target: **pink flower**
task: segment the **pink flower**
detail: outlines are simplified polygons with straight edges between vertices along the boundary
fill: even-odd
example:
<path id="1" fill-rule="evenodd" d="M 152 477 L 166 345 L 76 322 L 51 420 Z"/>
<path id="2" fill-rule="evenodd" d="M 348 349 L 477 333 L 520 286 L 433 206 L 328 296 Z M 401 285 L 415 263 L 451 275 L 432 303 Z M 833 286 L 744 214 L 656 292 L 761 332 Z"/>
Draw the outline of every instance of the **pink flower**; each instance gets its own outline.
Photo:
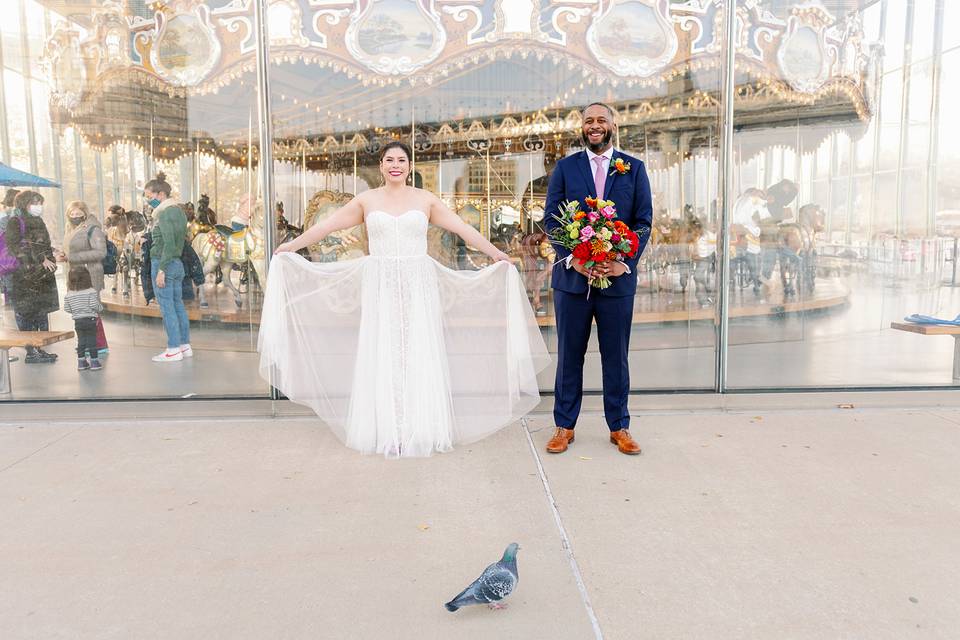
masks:
<path id="1" fill-rule="evenodd" d="M 601 210 L 602 214 L 608 219 L 612 219 L 617 214 L 613 206 L 608 206 Z"/>
<path id="2" fill-rule="evenodd" d="M 614 244 L 620 243 L 621 237 L 619 234 L 613 234 L 611 238 L 611 242 Z"/>
<path id="3" fill-rule="evenodd" d="M 587 241 L 591 239 L 595 235 L 595 231 L 592 227 L 586 226 L 581 231 L 580 237 L 582 241 Z"/>
<path id="4" fill-rule="evenodd" d="M 587 216 L 588 219 L 590 223 L 594 223 L 595 222 L 599 219 L 599 215 L 598 214 L 594 212 L 590 212 Z"/>

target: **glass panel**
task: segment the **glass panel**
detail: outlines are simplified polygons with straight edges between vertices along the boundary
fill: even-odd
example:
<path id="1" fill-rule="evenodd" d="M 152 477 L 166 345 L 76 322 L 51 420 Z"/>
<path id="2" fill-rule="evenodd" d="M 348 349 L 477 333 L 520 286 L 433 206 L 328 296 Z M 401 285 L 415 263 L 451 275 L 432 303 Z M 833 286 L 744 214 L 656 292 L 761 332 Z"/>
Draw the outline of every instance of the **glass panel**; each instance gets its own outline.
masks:
<path id="1" fill-rule="evenodd" d="M 322 30 L 331 44 L 329 52 L 305 54 L 297 45 L 297 3 L 272 3 L 271 79 L 277 196 L 290 225 L 310 227 L 355 195 L 380 186 L 378 151 L 388 141 L 401 140 L 414 146 L 415 184 L 438 195 L 451 209 L 514 259 L 550 349 L 558 348 L 551 282 L 552 251 L 544 233 L 545 207 L 548 183 L 559 160 L 584 149 L 580 137 L 582 111 L 592 101 L 603 100 L 616 110 L 620 129 L 615 147 L 634 157 L 633 172 L 645 167 L 651 184 L 656 222 L 651 241 L 640 262 L 630 347 L 631 386 L 635 389 L 709 388 L 713 386 L 716 283 L 715 253 L 718 144 L 719 31 L 715 29 L 713 10 L 705 14 L 691 3 L 607 3 L 602 16 L 543 3 L 483 1 L 433 14 L 413 3 L 387 0 L 366 4 L 350 27 L 332 22 Z M 450 233 L 434 227 L 429 232 L 430 255 L 449 268 L 471 270 L 489 265 L 489 259 Z M 353 259 L 368 251 L 363 227 L 337 233 L 309 251 L 310 259 L 323 262 Z M 594 338 L 587 349 L 584 384 L 589 391 L 602 388 L 599 348 Z M 620 29 L 636 46 L 624 57 L 593 36 L 595 30 Z M 553 367 L 539 379 L 543 390 L 554 388 Z M 567 21 L 571 11 L 578 15 L 576 30 Z"/>
<path id="2" fill-rule="evenodd" d="M 60 356 L 55 367 L 36 365 L 37 353 L 12 363 L 12 398 L 265 397 L 269 388 L 258 376 L 255 346 L 261 296 L 256 265 L 262 262 L 264 218 L 256 150 L 259 124 L 254 62 L 256 49 L 251 33 L 252 3 L 156 3 L 101 3 L 84 0 L 39 1 L 17 0 L 2 26 L 6 107 L 2 112 L 10 138 L 12 161 L 20 169 L 31 170 L 26 122 L 33 123 L 37 173 L 60 182 L 62 189 L 43 188 L 44 220 L 53 247 L 64 252 L 54 282 L 7 297 L 0 320 L 0 330 L 37 328 L 45 323 L 53 330 L 80 330 L 66 304 L 68 270 L 79 265 L 85 250 L 97 251 L 99 233 L 104 232 L 118 249 L 118 274 L 97 277 L 105 262 L 97 255 L 84 262 L 105 307 L 100 315 L 110 349 L 99 353 L 104 371 L 63 376 L 63 368 L 77 368 L 77 338 L 52 343 L 45 349 Z M 142 199 L 143 184 L 163 171 L 174 203 L 185 212 L 198 210 L 200 192 L 226 211 L 223 232 L 198 222 L 185 229 L 187 244 L 201 255 L 192 262 L 207 273 L 200 286 L 180 286 L 178 262 L 192 257 L 175 249 L 165 270 L 172 283 L 162 292 L 150 284 L 151 262 L 142 260 L 144 241 L 165 236 L 167 246 L 180 245 L 179 234 L 157 220 L 177 212 L 154 212 Z M 173 286 L 184 296 L 190 334 L 183 336 L 168 310 L 145 296 L 169 291 L 173 308 Z M 64 221 L 62 203 L 81 199 L 97 222 L 78 228 Z M 230 218 L 243 194 L 252 200 L 250 225 L 231 234 Z M 194 360 L 173 364 L 150 361 L 163 350 L 178 353 L 189 338 Z M 36 302 L 37 317 L 28 322 L 14 313 Z M 154 247 L 152 257 L 161 258 L 160 247 Z M 28 112 L 26 95 L 32 98 L 32 112 Z M 214 218 L 203 209 L 206 224 Z M 24 82 L 24 66 L 32 77 Z"/>
<path id="3" fill-rule="evenodd" d="M 757 3 L 799 33 L 806 29 L 811 38 L 781 41 L 776 76 L 783 105 L 767 104 L 760 116 L 751 111 L 748 99 L 737 100 L 735 122 L 743 127 L 736 134 L 740 171 L 752 171 L 752 162 L 767 162 L 784 139 L 803 159 L 796 185 L 776 184 L 777 173 L 758 171 L 767 181 L 743 183 L 731 222 L 736 244 L 734 299 L 744 299 L 753 314 L 731 318 L 728 376 L 732 388 L 774 388 L 951 385 L 952 345 L 948 339 L 907 332 L 890 326 L 912 313 L 953 318 L 959 300 L 958 289 L 940 285 L 951 278 L 952 239 L 939 237 L 929 223 L 934 205 L 928 198 L 930 127 L 941 132 L 939 194 L 956 193 L 960 173 L 954 169 L 953 137 L 944 134 L 953 118 L 931 121 L 932 73 L 932 1 L 890 0 L 847 15 L 811 14 L 808 3 L 767 0 Z M 840 33 L 857 36 L 859 43 L 841 47 L 836 65 L 822 43 Z M 912 56 L 904 54 L 908 6 L 915 6 Z M 847 75 L 846 56 L 862 61 L 866 75 Z M 847 92 L 822 90 L 839 75 L 850 79 Z M 886 25 L 881 61 L 875 39 L 885 5 Z M 884 70 L 879 95 L 872 95 L 871 75 L 877 67 Z M 949 96 L 957 80 L 946 70 L 940 87 Z M 790 103 L 803 102 L 800 114 L 792 111 Z M 866 25 L 864 34 L 857 34 L 858 24 Z M 957 202 L 942 195 L 941 202 Z"/>

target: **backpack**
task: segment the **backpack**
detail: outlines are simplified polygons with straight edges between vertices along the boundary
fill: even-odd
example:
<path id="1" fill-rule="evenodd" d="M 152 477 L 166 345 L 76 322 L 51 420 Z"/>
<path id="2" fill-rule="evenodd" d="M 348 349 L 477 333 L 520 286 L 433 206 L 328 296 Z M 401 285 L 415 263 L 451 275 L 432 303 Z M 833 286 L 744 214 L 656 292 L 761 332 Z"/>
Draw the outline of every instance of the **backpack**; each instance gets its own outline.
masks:
<path id="1" fill-rule="evenodd" d="M 112 275 L 116 274 L 117 268 L 117 261 L 118 251 L 116 246 L 104 233 L 106 248 L 106 254 L 102 261 L 103 274 L 108 275 Z M 88 242 L 89 242 L 91 234 L 95 227 L 91 226 L 88 231 Z"/>
<path id="2" fill-rule="evenodd" d="M 4 228 L 4 231 L 0 231 L 0 277 L 12 274 L 17 269 L 18 263 L 17 258 L 8 251 Z M 22 218 L 18 214 L 17 217 L 20 225 L 21 239 L 22 244 L 25 231 L 25 226 Z"/>

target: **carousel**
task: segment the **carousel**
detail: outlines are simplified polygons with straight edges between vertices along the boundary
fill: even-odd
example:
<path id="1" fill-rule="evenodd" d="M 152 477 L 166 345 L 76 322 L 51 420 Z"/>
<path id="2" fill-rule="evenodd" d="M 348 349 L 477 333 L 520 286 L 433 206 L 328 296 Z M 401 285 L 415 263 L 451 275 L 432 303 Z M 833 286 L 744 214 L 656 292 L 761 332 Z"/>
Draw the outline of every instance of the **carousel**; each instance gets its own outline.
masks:
<path id="1" fill-rule="evenodd" d="M 46 44 L 45 64 L 51 86 L 50 108 L 55 128 L 73 128 L 92 149 L 135 148 L 151 163 L 178 166 L 191 216 L 191 246 L 203 268 L 187 307 L 193 320 L 256 324 L 266 268 L 265 225 L 275 225 L 278 243 L 321 221 L 359 191 L 377 186 L 377 157 L 384 144 L 399 138 L 412 146 L 414 183 L 436 193 L 457 213 L 515 258 L 542 325 L 552 325 L 549 280 L 554 254 L 542 227 L 548 175 L 557 161 L 580 146 L 581 107 L 599 98 L 617 110 L 619 148 L 644 160 L 654 192 L 655 223 L 642 261 L 635 322 L 712 321 L 720 263 L 730 264 L 734 292 L 731 317 L 791 313 L 842 306 L 850 294 L 817 257 L 827 211 L 801 198 L 796 179 L 743 189 L 729 210 L 733 243 L 728 261 L 717 260 L 723 0 L 617 0 L 594 7 L 573 1 L 364 0 L 312 2 L 272 0 L 268 6 L 271 112 L 276 200 L 267 207 L 260 191 L 258 130 L 266 121 L 257 111 L 256 40 L 252 1 L 159 0 L 136 12 L 126 1 L 109 0 L 56 30 Z M 801 178 L 800 160 L 838 130 L 855 140 L 865 133 L 875 102 L 876 61 L 855 15 L 837 16 L 815 0 L 774 16 L 758 1 L 746 0 L 737 8 L 734 97 L 737 168 L 775 149 L 790 149 Z M 138 278 L 149 210 L 136 217 L 115 289 L 103 299 L 108 310 L 125 314 L 160 315 Z M 367 252 L 363 228 L 335 233 L 303 252 L 312 261 L 350 260 Z M 487 259 L 446 232 L 431 231 L 431 255 L 453 269 L 485 267 Z M 233 172 L 239 185 L 230 199 L 217 193 L 219 217 L 201 187 L 208 171 Z"/>

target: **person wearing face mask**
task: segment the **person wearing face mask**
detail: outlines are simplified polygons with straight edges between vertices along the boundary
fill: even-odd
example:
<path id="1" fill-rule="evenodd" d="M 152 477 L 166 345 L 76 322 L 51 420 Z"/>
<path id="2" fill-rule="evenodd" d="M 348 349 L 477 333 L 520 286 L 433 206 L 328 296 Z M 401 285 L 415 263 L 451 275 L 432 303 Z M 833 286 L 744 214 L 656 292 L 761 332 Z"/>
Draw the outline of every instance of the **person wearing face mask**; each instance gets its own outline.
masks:
<path id="1" fill-rule="evenodd" d="M 90 274 L 93 288 L 100 293 L 104 286 L 104 276 L 102 262 L 107 253 L 106 242 L 106 236 L 99 221 L 90 212 L 86 203 L 82 201 L 71 201 L 66 208 L 67 223 L 63 244 L 65 258 L 71 268 L 79 266 L 85 267 Z"/>
<path id="2" fill-rule="evenodd" d="M 91 212 L 85 202 L 77 200 L 67 204 L 66 209 L 67 224 L 63 244 L 63 254 L 71 270 L 75 267 L 84 267 L 89 273 L 93 289 L 99 294 L 104 289 L 104 278 L 103 261 L 107 254 L 106 236 L 99 221 Z M 102 352 L 108 348 L 101 318 L 97 315 L 97 349 Z"/>
<path id="3" fill-rule="evenodd" d="M 167 349 L 151 359 L 155 362 L 176 362 L 193 356 L 190 340 L 189 319 L 183 302 L 182 287 L 185 271 L 182 255 L 187 232 L 187 220 L 183 211 L 171 196 L 171 187 L 165 180 L 164 174 L 160 173 L 155 179 L 147 182 L 144 188 L 144 198 L 152 209 L 155 222 L 151 235 L 152 246 L 150 252 L 154 292 L 157 298 L 167 338 Z"/>
<path id="4" fill-rule="evenodd" d="M 11 277 L 16 323 L 20 331 L 49 331 L 48 314 L 59 309 L 59 297 L 55 275 L 56 267 L 54 253 L 49 234 L 42 217 L 44 199 L 38 192 L 24 191 L 16 196 L 14 212 L 8 217 L 5 237 L 8 251 L 17 258 L 17 266 Z M 55 362 L 57 356 L 34 347 L 27 347 L 26 364 Z"/>

